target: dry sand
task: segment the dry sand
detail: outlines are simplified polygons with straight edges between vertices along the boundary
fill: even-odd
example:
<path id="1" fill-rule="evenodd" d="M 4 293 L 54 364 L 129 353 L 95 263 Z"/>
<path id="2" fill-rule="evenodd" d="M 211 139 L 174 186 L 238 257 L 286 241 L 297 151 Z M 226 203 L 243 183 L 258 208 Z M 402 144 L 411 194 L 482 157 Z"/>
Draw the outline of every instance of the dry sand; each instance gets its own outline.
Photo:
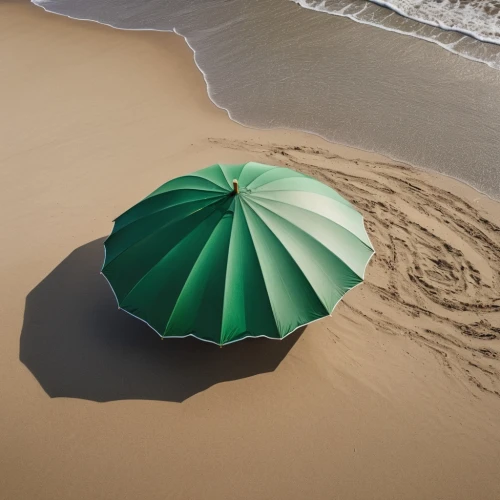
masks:
<path id="1" fill-rule="evenodd" d="M 2 222 L 0 376 L 0 498 L 10 499 L 309 499 L 500 499 L 500 206 L 454 180 L 396 165 L 374 155 L 339 147 L 302 133 L 250 130 L 237 125 L 209 101 L 203 81 L 182 38 L 172 34 L 120 31 L 50 15 L 24 2 L 1 1 L 0 6 L 0 154 Z M 366 283 L 349 293 L 332 316 L 280 341 L 250 340 L 221 349 L 192 339 L 160 342 L 155 333 L 117 309 L 111 291 L 98 273 L 102 260 L 102 238 L 111 230 L 113 218 L 169 178 L 215 162 L 237 162 L 251 160 L 290 166 L 328 182 L 361 209 L 377 253 L 369 266 Z"/>

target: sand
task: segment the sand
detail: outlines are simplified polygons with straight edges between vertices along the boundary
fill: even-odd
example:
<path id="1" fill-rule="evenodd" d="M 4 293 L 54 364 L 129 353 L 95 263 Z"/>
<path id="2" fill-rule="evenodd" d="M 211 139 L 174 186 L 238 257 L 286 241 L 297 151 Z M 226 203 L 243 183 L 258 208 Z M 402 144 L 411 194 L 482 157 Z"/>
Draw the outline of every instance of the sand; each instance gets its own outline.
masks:
<path id="1" fill-rule="evenodd" d="M 455 180 L 396 164 L 382 157 L 334 145 L 300 132 L 251 130 L 234 123 L 208 100 L 203 80 L 183 39 L 173 34 L 121 31 L 51 15 L 24 2 L 0 2 L 0 155 L 2 224 L 0 374 L 0 497 L 8 499 L 308 499 L 500 499 L 500 360 L 500 212 L 498 204 Z M 250 160 L 290 166 L 329 183 L 360 208 L 377 252 L 368 269 L 366 282 L 349 293 L 331 316 L 280 342 L 250 339 L 221 349 L 192 339 L 161 342 L 146 326 L 117 310 L 111 291 L 99 273 L 103 238 L 111 231 L 113 218 L 168 179 L 215 162 L 237 162 Z"/>

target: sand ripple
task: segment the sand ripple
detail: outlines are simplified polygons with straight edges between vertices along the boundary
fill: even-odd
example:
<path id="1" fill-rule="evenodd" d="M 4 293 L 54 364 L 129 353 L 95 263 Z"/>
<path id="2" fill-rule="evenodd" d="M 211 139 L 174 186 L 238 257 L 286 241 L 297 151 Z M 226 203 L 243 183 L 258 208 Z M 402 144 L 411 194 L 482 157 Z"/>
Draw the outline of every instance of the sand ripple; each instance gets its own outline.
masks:
<path id="1" fill-rule="evenodd" d="M 267 156 L 269 163 L 285 165 L 315 177 L 329 184 L 358 207 L 365 217 L 366 226 L 377 252 L 369 267 L 363 290 L 363 304 L 358 303 L 360 295 L 356 292 L 347 295 L 342 306 L 334 313 L 344 315 L 351 321 L 367 320 L 378 329 L 389 334 L 407 336 L 434 352 L 445 369 L 450 370 L 458 380 L 500 397 L 500 227 L 465 200 L 434 185 L 429 174 L 410 167 L 341 158 L 325 150 L 296 146 L 269 145 L 211 140 L 227 147 L 247 150 L 252 153 Z"/>

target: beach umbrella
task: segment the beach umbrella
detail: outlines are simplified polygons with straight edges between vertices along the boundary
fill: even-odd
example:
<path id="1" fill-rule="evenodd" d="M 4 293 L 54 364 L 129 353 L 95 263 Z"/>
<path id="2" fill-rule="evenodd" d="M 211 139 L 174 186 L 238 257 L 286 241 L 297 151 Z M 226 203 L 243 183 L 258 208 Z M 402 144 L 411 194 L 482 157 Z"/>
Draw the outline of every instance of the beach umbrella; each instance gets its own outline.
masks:
<path id="1" fill-rule="evenodd" d="M 374 252 L 359 212 L 333 189 L 313 178 L 290 169 L 251 162 L 237 165 L 216 164 L 166 183 L 116 219 L 112 233 L 105 242 L 105 259 L 102 270 L 113 290 L 120 308 L 145 322 L 162 337 L 185 337 L 191 335 L 203 340 L 222 345 L 250 337 L 281 339 L 299 327 L 329 315 L 346 292 L 362 282 L 367 264 Z"/>

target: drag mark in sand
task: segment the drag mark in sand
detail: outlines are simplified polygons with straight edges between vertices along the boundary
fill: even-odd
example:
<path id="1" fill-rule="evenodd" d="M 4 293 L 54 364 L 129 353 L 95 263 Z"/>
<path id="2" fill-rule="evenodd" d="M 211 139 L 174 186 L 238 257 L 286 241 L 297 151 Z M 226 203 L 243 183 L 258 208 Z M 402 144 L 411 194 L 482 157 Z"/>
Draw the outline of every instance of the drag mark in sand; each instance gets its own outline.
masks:
<path id="1" fill-rule="evenodd" d="M 289 167 L 315 177 L 331 186 L 355 205 L 364 216 L 367 230 L 377 252 L 368 268 L 361 307 L 356 292 L 349 293 L 335 312 L 360 325 L 365 320 L 387 334 L 406 336 L 430 349 L 437 357 L 442 366 L 471 389 L 500 396 L 500 227 L 462 198 L 429 183 L 428 174 L 415 168 L 387 163 L 375 163 L 342 158 L 328 151 L 316 148 L 211 139 L 210 141 L 231 149 L 245 150 L 252 154 L 265 155 L 270 163 Z"/>

